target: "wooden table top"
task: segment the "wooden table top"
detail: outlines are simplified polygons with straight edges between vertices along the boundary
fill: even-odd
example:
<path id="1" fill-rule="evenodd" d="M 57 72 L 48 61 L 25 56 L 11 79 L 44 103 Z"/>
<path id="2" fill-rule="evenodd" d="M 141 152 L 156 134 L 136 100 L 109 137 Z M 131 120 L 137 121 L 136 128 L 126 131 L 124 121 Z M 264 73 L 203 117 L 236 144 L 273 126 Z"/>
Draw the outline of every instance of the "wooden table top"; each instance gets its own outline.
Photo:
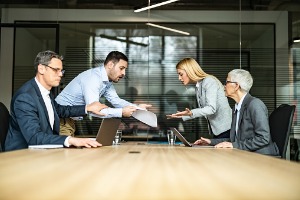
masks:
<path id="1" fill-rule="evenodd" d="M 300 164 L 271 157 L 234 149 L 192 148 L 178 146 L 156 145 L 142 145 L 145 143 L 127 143 L 122 145 L 88 149 L 65 148 L 59 149 L 30 149 L 1 153 L 0 158 L 0 199 L 34 200 L 61 199 L 81 199 L 85 200 L 100 199 L 139 199 L 143 200 L 172 199 L 231 199 L 300 199 Z"/>

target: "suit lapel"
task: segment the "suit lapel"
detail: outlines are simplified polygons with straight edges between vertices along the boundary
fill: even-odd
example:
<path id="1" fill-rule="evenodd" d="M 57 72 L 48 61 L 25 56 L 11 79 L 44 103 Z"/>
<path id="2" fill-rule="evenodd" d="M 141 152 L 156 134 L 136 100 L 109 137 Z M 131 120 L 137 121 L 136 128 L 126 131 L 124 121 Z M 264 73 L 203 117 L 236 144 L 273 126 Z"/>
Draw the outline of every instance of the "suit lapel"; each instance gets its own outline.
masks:
<path id="1" fill-rule="evenodd" d="M 51 126 L 50 123 L 48 112 L 43 98 L 40 90 L 39 89 L 39 88 L 34 78 L 33 78 L 31 83 L 35 90 L 38 97 L 38 99 L 43 108 L 44 112 L 44 113 L 46 116 L 47 121 L 49 125 L 50 126 Z M 56 113 L 55 109 L 54 110 L 55 119 L 56 119 L 57 113 Z M 51 96 L 51 93 L 50 95 L 51 101 L 53 108 L 54 108 Z M 57 120 L 55 120 L 56 123 Z M 56 128 L 55 130 L 57 130 Z"/>
<path id="2" fill-rule="evenodd" d="M 252 96 L 248 93 L 247 93 L 244 99 L 240 110 L 238 123 L 238 127 L 240 127 L 241 122 L 244 116 L 244 113 L 248 106 L 250 101 L 252 100 Z M 240 129 L 238 129 L 237 137 L 240 139 Z"/>
<path id="3" fill-rule="evenodd" d="M 50 126 L 50 123 L 47 109 L 41 93 L 41 91 L 40 91 L 38 86 L 35 80 L 36 79 L 32 79 L 32 82 L 31 83 L 36 92 L 36 93 L 38 97 L 38 99 L 43 108 L 45 114 L 48 122 Z"/>

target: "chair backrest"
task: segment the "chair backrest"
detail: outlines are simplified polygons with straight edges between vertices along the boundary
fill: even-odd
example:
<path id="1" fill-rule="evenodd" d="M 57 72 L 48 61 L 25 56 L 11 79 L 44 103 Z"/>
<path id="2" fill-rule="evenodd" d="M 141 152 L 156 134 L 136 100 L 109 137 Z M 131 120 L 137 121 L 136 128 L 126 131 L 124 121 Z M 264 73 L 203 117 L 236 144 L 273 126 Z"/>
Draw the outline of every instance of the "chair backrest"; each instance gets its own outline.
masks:
<path id="1" fill-rule="evenodd" d="M 269 118 L 270 131 L 272 140 L 276 143 L 277 147 L 278 147 L 281 158 L 286 158 L 286 154 L 289 137 L 294 115 L 295 109 L 295 105 L 282 104 L 272 112 Z"/>
<path id="2" fill-rule="evenodd" d="M 1 102 L 0 103 L 0 139 L 1 143 L 0 147 L 0 152 L 3 151 L 4 151 L 4 146 L 7 133 L 9 124 L 9 112 L 5 105 Z"/>

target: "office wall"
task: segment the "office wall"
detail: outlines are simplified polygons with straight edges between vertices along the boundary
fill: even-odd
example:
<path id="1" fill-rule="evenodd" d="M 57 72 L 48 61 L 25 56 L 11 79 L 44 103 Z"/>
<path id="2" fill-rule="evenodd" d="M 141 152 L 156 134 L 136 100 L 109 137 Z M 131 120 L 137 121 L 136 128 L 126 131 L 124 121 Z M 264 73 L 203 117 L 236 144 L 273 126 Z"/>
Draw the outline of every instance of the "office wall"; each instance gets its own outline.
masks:
<path id="1" fill-rule="evenodd" d="M 61 21 L 80 22 L 156 22 L 191 23 L 195 22 L 212 23 L 275 23 L 275 31 L 276 57 L 276 74 L 284 75 L 285 79 L 277 81 L 277 95 L 279 96 L 287 90 L 282 90 L 282 88 L 290 83 L 289 77 L 288 58 L 288 15 L 286 11 L 242 11 L 241 13 L 238 11 L 155 11 L 151 11 L 149 18 L 147 12 L 138 13 L 134 13 L 133 10 L 81 10 L 80 11 L 70 9 L 66 10 L 62 9 L 4 9 L 2 11 L 1 23 L 13 23 L 16 21 L 33 21 L 37 22 L 50 21 L 57 23 Z M 0 101 L 3 101 L 8 107 L 12 93 L 12 89 L 11 85 L 12 81 L 13 41 L 13 30 L 9 28 L 1 28 L 1 40 L 0 87 L 1 94 L 0 97 Z M 284 103 L 289 103 L 285 99 L 277 98 L 277 105 Z M 267 36 L 267 32 L 262 38 L 258 39 L 257 43 L 263 43 L 263 38 Z"/>

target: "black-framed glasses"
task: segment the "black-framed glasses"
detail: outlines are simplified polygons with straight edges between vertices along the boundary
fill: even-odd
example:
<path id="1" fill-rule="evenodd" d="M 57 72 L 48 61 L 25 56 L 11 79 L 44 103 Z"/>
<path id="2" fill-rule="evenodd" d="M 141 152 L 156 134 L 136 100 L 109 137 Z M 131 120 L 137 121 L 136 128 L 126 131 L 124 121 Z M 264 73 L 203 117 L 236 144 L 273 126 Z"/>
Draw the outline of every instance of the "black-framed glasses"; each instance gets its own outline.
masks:
<path id="1" fill-rule="evenodd" d="M 63 69 L 55 68 L 45 64 L 42 64 L 45 66 L 50 68 L 57 73 L 57 74 L 61 72 L 63 76 L 65 72 L 65 70 Z"/>
<path id="2" fill-rule="evenodd" d="M 224 83 L 225 87 L 228 83 L 236 83 L 237 84 L 239 82 L 229 81 L 225 80 L 227 81 Z"/>

